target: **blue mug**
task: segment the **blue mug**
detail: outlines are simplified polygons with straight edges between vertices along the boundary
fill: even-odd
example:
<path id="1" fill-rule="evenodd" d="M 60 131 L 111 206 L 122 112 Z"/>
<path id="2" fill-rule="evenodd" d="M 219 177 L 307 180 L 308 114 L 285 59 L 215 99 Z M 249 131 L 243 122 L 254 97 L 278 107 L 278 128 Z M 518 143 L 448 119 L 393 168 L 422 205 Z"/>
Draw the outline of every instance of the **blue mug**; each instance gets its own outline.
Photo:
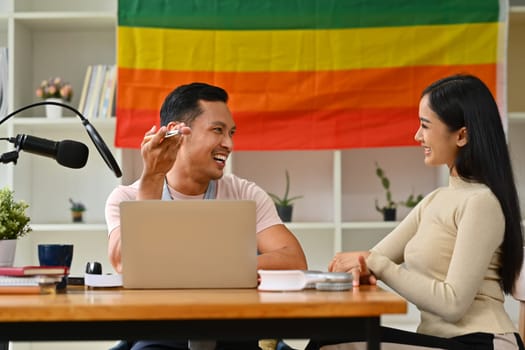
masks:
<path id="1" fill-rule="evenodd" d="M 73 255 L 73 244 L 38 244 L 38 256 L 39 262 L 41 266 L 67 266 L 69 269 L 71 266 Z M 57 290 L 64 290 L 67 286 L 67 276 L 64 276 L 61 282 L 57 286 Z"/>

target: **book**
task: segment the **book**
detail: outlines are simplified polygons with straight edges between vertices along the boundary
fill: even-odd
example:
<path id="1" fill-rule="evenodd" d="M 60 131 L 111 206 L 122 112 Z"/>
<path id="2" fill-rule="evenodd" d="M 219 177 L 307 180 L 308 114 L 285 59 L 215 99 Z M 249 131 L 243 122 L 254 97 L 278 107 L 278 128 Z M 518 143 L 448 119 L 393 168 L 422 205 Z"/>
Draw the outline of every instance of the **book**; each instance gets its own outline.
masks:
<path id="1" fill-rule="evenodd" d="M 335 290 L 342 290 L 351 288 L 352 274 L 341 272 L 328 272 L 309 270 L 258 270 L 260 282 L 258 286 L 258 290 L 265 291 L 298 291 L 313 288 Z"/>
<path id="2" fill-rule="evenodd" d="M 109 102 L 113 99 L 114 94 L 116 77 L 116 65 L 108 65 L 107 68 L 101 93 L 99 105 L 98 110 L 99 111 L 98 116 L 101 118 L 109 118 L 111 115 L 111 108 L 113 104 Z"/>
<path id="3" fill-rule="evenodd" d="M 86 273 L 84 276 L 84 285 L 90 287 L 122 287 L 123 285 L 122 279 L 122 275 L 118 274 L 90 274 Z"/>
<path id="4" fill-rule="evenodd" d="M 91 78 L 92 67 L 93 66 L 89 65 L 86 70 L 85 76 L 81 93 L 78 110 L 82 113 L 83 113 L 85 107 L 86 99 L 89 87 L 89 85 Z"/>
<path id="5" fill-rule="evenodd" d="M 4 118 L 8 113 L 8 49 L 5 47 L 0 47 L 0 119 Z"/>
<path id="6" fill-rule="evenodd" d="M 33 286 L 20 286 L 16 285 L 18 286 L 0 286 L 0 295 L 3 294 L 41 294 L 42 290 L 40 286 L 39 285 Z"/>
<path id="7" fill-rule="evenodd" d="M 41 294 L 55 291 L 57 283 L 61 281 L 62 277 L 59 275 L 45 276 L 36 275 L 32 276 L 0 276 L 0 294 Z"/>
<path id="8" fill-rule="evenodd" d="M 106 65 L 99 65 L 99 68 L 96 73 L 96 77 L 93 88 L 93 99 L 90 103 L 88 112 L 88 116 L 92 118 L 98 118 L 100 117 L 99 113 L 99 109 L 100 97 L 102 93 L 105 78 L 108 66 Z"/>
<path id="9" fill-rule="evenodd" d="M 88 118 L 89 116 L 87 115 L 89 108 L 88 106 L 93 98 L 93 87 L 95 82 L 98 66 L 99 65 L 92 65 L 88 68 L 90 72 L 89 81 L 87 82 L 85 99 L 83 102 L 82 108 L 83 109 L 79 110 L 84 117 Z"/>
<path id="10" fill-rule="evenodd" d="M 21 266 L 19 267 L 0 267 L 0 276 L 14 276 L 18 277 L 27 276 L 42 276 L 57 275 L 61 276 L 65 275 L 69 273 L 69 268 L 66 266 Z"/>
<path id="11" fill-rule="evenodd" d="M 100 89 L 102 88 L 102 82 L 104 74 L 105 74 L 106 66 L 101 64 L 93 65 L 91 72 L 90 83 L 89 83 L 85 102 L 83 111 L 81 111 L 85 118 L 96 118 L 97 116 L 98 105 L 100 93 Z"/>

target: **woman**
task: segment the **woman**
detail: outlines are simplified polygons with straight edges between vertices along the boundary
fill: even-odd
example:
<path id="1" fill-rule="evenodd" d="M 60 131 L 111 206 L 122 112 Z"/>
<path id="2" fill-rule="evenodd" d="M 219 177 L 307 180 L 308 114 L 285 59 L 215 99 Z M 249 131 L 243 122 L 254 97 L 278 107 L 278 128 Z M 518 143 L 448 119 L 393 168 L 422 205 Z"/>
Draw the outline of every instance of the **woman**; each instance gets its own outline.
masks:
<path id="1" fill-rule="evenodd" d="M 431 348 L 454 349 L 524 349 L 513 323 L 504 309 L 504 294 L 510 294 L 520 270 L 523 258 L 523 243 L 519 203 L 504 133 L 497 105 L 488 88 L 480 79 L 469 75 L 455 75 L 435 82 L 424 90 L 419 105 L 420 126 L 414 137 L 423 147 L 425 164 L 430 166 L 447 165 L 451 174 L 448 187 L 439 188 L 425 197 L 393 231 L 369 251 L 338 253 L 331 262 L 328 270 L 352 272 L 355 286 L 361 283 L 375 284 L 376 280 L 381 280 L 410 302 L 417 306 L 421 313 L 421 320 L 416 334 L 384 327 L 381 339 L 384 349 L 426 349 Z M 344 344 L 330 345 L 326 342 L 312 340 L 306 349 L 354 349 L 363 348 L 358 339 L 346 339 L 336 342 Z"/>

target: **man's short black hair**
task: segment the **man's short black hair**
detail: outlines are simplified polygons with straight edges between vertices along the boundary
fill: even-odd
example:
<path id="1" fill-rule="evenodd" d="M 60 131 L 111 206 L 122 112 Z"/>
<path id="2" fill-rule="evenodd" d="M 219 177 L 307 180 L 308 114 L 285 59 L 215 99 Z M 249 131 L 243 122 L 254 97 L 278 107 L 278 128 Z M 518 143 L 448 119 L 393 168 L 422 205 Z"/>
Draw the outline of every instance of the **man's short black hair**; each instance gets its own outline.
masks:
<path id="1" fill-rule="evenodd" d="M 186 125 L 191 126 L 192 121 L 203 112 L 198 100 L 211 101 L 219 101 L 227 103 L 228 99 L 228 95 L 226 91 L 219 87 L 199 82 L 195 82 L 186 85 L 182 85 L 174 89 L 165 99 L 160 111 L 161 125 L 164 126 L 173 121 L 184 122 Z"/>

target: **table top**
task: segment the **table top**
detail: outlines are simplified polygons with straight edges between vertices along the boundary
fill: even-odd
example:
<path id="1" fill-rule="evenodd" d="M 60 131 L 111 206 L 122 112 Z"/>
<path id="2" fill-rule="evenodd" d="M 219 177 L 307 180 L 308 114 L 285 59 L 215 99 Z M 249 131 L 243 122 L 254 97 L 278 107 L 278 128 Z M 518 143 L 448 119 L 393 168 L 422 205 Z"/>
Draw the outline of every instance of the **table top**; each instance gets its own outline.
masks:
<path id="1" fill-rule="evenodd" d="M 393 293 L 386 291 L 376 286 L 362 286 L 348 291 L 333 292 L 310 290 L 295 292 L 261 292 L 255 289 L 215 289 L 147 290 L 70 288 L 66 293 L 35 295 L 0 295 L 0 322 L 64 321 L 174 320 L 229 319 L 312 318 L 356 317 L 377 316 L 388 314 L 407 313 L 407 301 Z"/>

